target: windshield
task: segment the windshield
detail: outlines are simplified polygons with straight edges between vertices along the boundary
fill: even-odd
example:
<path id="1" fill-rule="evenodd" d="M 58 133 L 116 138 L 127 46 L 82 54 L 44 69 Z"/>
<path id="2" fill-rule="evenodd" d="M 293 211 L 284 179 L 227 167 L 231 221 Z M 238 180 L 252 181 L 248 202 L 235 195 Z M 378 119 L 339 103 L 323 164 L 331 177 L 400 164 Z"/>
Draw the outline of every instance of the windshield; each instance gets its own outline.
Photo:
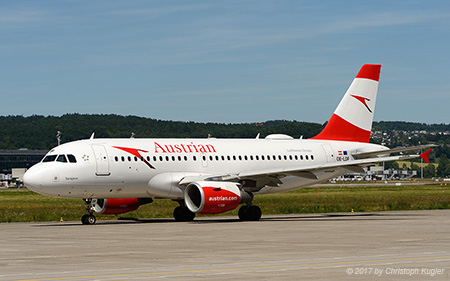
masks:
<path id="1" fill-rule="evenodd" d="M 55 161 L 55 160 L 57 156 L 58 155 L 49 155 L 45 156 L 45 157 L 42 162 L 51 162 Z"/>
<path id="2" fill-rule="evenodd" d="M 57 162 L 66 163 L 70 162 L 71 163 L 75 163 L 77 162 L 75 156 L 71 154 L 66 155 L 62 154 L 58 155 L 49 155 L 45 156 L 42 162 L 53 162 L 56 160 Z"/>

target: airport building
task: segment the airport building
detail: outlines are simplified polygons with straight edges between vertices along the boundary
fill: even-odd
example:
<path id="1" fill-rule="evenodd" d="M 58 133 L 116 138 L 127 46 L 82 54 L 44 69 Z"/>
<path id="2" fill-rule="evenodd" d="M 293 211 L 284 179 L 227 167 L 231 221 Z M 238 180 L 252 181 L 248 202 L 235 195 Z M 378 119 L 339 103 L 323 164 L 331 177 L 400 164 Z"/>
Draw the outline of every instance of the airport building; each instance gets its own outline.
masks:
<path id="1" fill-rule="evenodd" d="M 12 150 L 4 150 L 0 149 L 0 188 L 9 187 L 21 187 L 22 185 L 23 175 L 27 169 L 40 161 L 45 155 L 49 151 L 45 150 L 30 150 L 26 149 Z"/>
<path id="2" fill-rule="evenodd" d="M 45 150 L 30 150 L 26 149 L 12 150 L 0 150 L 0 174 L 11 174 L 13 168 L 29 168 L 40 161 L 45 155 L 49 151 Z"/>

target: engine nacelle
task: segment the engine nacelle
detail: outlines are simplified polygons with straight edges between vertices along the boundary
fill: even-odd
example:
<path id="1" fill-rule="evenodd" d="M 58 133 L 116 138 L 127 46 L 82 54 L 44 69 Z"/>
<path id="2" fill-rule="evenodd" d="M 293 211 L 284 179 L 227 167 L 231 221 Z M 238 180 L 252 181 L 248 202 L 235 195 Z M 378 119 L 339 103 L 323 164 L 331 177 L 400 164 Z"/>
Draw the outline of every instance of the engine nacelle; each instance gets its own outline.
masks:
<path id="1" fill-rule="evenodd" d="M 102 214 L 115 214 L 113 215 L 129 212 L 136 210 L 140 206 L 152 202 L 153 200 L 149 198 L 126 198 L 122 199 L 92 199 L 91 205 L 94 211 L 94 212 Z"/>
<path id="2" fill-rule="evenodd" d="M 240 189 L 237 183 L 227 182 L 200 181 L 198 182 L 193 182 L 188 185 L 185 190 L 185 203 L 191 212 L 203 214 L 217 214 L 236 209 L 241 202 L 247 202 L 252 200 L 251 195 Z"/>

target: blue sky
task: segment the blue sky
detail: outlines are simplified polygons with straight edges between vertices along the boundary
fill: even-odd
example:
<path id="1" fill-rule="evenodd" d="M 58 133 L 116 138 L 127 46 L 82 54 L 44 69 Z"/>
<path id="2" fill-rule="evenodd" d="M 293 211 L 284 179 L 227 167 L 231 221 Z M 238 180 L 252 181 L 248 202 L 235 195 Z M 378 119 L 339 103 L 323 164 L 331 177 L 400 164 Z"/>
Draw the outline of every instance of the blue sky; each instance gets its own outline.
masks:
<path id="1" fill-rule="evenodd" d="M 375 116 L 376 121 L 407 121 L 429 123 L 450 123 L 450 4 L 446 1 L 244 1 L 113 1 L 14 1 L 0 1 L 0 71 L 1 115 L 62 115 L 68 113 L 91 113 L 131 115 L 167 120 L 232 123 L 283 119 L 323 123 L 327 121 L 362 64 L 369 63 L 383 64 Z"/>

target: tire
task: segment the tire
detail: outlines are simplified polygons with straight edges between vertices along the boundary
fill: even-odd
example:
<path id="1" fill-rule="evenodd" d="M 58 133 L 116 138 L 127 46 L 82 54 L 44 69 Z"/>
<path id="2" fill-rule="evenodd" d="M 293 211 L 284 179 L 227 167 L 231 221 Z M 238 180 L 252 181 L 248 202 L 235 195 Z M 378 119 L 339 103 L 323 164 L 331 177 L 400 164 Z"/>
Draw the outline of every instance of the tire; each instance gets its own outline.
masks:
<path id="1" fill-rule="evenodd" d="M 241 221 L 248 221 L 247 211 L 248 207 L 248 206 L 245 205 L 243 206 L 239 209 L 238 216 Z"/>
<path id="2" fill-rule="evenodd" d="M 242 206 L 239 210 L 238 215 L 241 221 L 257 221 L 261 218 L 262 214 L 261 210 L 258 206 L 254 205 L 250 205 L 252 206 Z"/>
<path id="3" fill-rule="evenodd" d="M 246 212 L 248 217 L 248 220 L 251 221 L 259 221 L 262 215 L 262 211 L 261 210 L 258 206 L 254 205 L 250 206 L 249 206 Z"/>
<path id="4" fill-rule="evenodd" d="M 176 221 L 185 222 L 194 220 L 196 214 L 192 212 L 186 207 L 183 207 L 179 206 L 174 209 L 173 216 Z"/>
<path id="5" fill-rule="evenodd" d="M 94 225 L 96 222 L 96 217 L 93 215 L 83 215 L 81 219 L 83 225 Z"/>

